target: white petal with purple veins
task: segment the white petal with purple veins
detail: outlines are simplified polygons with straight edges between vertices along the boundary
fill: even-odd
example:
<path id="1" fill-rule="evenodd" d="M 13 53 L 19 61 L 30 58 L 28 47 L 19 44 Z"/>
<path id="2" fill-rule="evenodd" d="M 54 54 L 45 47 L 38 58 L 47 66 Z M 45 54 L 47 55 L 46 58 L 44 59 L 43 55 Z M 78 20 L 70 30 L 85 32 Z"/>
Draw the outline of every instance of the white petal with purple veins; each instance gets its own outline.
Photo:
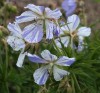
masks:
<path id="1" fill-rule="evenodd" d="M 18 67 L 22 67 L 23 65 L 24 60 L 27 53 L 26 51 L 24 54 L 23 49 L 18 58 L 18 60 L 16 64 Z"/>
<path id="2" fill-rule="evenodd" d="M 52 61 L 57 60 L 57 56 L 54 55 L 49 52 L 51 51 L 45 50 L 43 51 L 42 51 L 41 55 L 45 60 Z"/>
<path id="3" fill-rule="evenodd" d="M 68 17 L 67 21 L 68 25 L 69 28 L 71 32 L 75 31 L 78 26 L 79 26 L 80 20 L 78 16 L 74 14 L 74 15 Z"/>
<path id="4" fill-rule="evenodd" d="M 49 75 L 48 72 L 48 66 L 44 66 L 40 68 L 35 71 L 33 75 L 35 82 L 36 83 L 40 85 L 44 85 L 45 84 L 47 80 Z"/>
<path id="5" fill-rule="evenodd" d="M 63 56 L 59 58 L 55 64 L 63 66 L 69 66 L 75 62 L 75 58 L 69 58 L 65 56 Z"/>
<path id="6" fill-rule="evenodd" d="M 59 9 L 52 10 L 49 8 L 45 8 L 46 15 L 46 19 L 47 18 L 59 19 L 60 17 L 61 15 L 62 17 L 62 14 Z"/>
<path id="7" fill-rule="evenodd" d="M 59 67 L 55 66 L 53 68 L 53 72 L 54 78 L 56 81 L 60 81 L 64 76 L 69 75 L 69 72 L 58 68 Z"/>
<path id="8" fill-rule="evenodd" d="M 64 34 L 64 32 L 69 33 L 70 28 L 69 30 L 68 25 L 65 25 L 61 27 L 61 31 L 62 30 L 60 34 Z"/>
<path id="9" fill-rule="evenodd" d="M 64 47 L 67 47 L 69 43 L 70 37 L 66 36 L 66 37 L 61 37 L 60 39 L 59 38 L 55 40 L 56 45 L 60 48 L 62 48 L 61 43 L 64 45 Z M 62 42 L 60 43 L 60 42 Z"/>
<path id="10" fill-rule="evenodd" d="M 46 61 L 38 56 L 37 55 L 33 55 L 29 53 L 27 55 L 30 61 L 34 62 L 35 63 L 46 63 Z"/>
<path id="11" fill-rule="evenodd" d="M 83 39 L 84 41 L 84 37 L 83 36 L 79 36 L 78 47 L 77 51 L 80 52 L 84 49 L 84 44 L 83 46 L 84 42 Z"/>
<path id="12" fill-rule="evenodd" d="M 15 51 L 19 51 L 21 49 L 25 47 L 25 42 L 20 38 L 13 36 L 8 36 L 7 41 L 7 42 Z"/>
<path id="13" fill-rule="evenodd" d="M 52 39 L 53 37 L 53 33 L 54 27 L 53 29 L 54 25 L 52 21 L 47 20 L 45 21 L 46 31 L 46 39 Z"/>
<path id="14" fill-rule="evenodd" d="M 23 31 L 23 37 L 27 42 L 32 43 L 37 43 L 41 41 L 43 36 L 43 29 L 42 25 L 38 24 L 34 25 L 36 24 L 31 24 L 27 26 L 26 26 Z"/>
<path id="15" fill-rule="evenodd" d="M 87 27 L 82 27 L 78 29 L 78 31 L 77 35 L 80 36 L 89 36 L 91 33 L 91 29 Z"/>
<path id="16" fill-rule="evenodd" d="M 24 8 L 27 8 L 31 10 L 33 12 L 39 15 L 43 15 L 43 11 L 41 10 L 41 6 L 37 6 L 33 4 L 29 4 Z"/>
<path id="17" fill-rule="evenodd" d="M 16 23 L 11 24 L 13 23 L 9 23 L 7 26 L 8 30 L 12 32 L 11 33 L 15 36 L 22 38 L 22 32 L 18 24 L 15 22 Z"/>
<path id="18" fill-rule="evenodd" d="M 26 11 L 24 12 L 19 16 L 16 17 L 16 22 L 19 23 L 27 22 L 32 21 L 39 18 L 34 12 L 30 11 Z"/>

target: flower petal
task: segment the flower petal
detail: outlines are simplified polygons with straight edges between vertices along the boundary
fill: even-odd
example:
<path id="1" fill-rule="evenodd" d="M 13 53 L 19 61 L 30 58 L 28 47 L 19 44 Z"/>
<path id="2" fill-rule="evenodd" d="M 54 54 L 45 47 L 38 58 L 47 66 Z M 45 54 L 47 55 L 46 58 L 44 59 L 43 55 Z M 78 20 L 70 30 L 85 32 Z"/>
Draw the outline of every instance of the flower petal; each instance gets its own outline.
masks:
<path id="1" fill-rule="evenodd" d="M 56 81 L 60 81 L 65 75 L 69 75 L 69 72 L 66 71 L 58 68 L 59 67 L 55 66 L 53 68 L 53 72 L 54 78 Z"/>
<path id="2" fill-rule="evenodd" d="M 29 53 L 27 55 L 30 61 L 34 62 L 35 63 L 46 63 L 46 61 L 38 56 L 37 55 L 33 55 Z"/>
<path id="3" fill-rule="evenodd" d="M 7 28 L 10 30 L 8 31 L 12 31 L 10 32 L 15 36 L 23 38 L 22 37 L 22 32 L 18 24 L 15 22 L 16 23 L 11 24 L 13 23 L 9 23 L 7 26 Z"/>
<path id="4" fill-rule="evenodd" d="M 83 42 L 84 38 L 85 37 L 79 36 L 79 37 L 78 47 L 77 51 L 80 52 L 84 49 L 84 45 L 83 47 L 84 41 Z"/>
<path id="5" fill-rule="evenodd" d="M 70 37 L 66 36 L 66 37 L 61 37 L 60 39 L 59 38 L 55 40 L 56 45 L 60 48 L 62 48 L 61 43 L 64 45 L 64 47 L 67 47 L 69 43 Z M 62 42 L 60 43 L 60 42 Z"/>
<path id="6" fill-rule="evenodd" d="M 36 70 L 33 75 L 35 82 L 36 83 L 40 85 L 44 85 L 46 82 L 49 76 L 48 71 L 48 66 L 44 66 L 46 67 L 42 67 Z"/>
<path id="7" fill-rule="evenodd" d="M 66 11 L 66 16 L 70 16 L 72 13 L 73 15 L 73 13 L 75 10 L 77 5 L 76 4 L 75 0 L 64 0 L 62 4 L 62 8 Z"/>
<path id="8" fill-rule="evenodd" d="M 31 25 L 26 26 L 23 31 L 23 37 L 27 42 L 32 43 L 37 43 L 41 41 L 43 36 L 43 28 L 41 24 L 35 24 L 37 25 L 33 24 L 29 24 Z"/>
<path id="9" fill-rule="evenodd" d="M 62 66 L 69 66 L 75 62 L 75 58 L 69 58 L 65 56 L 63 56 L 59 58 L 55 64 Z"/>
<path id="10" fill-rule="evenodd" d="M 16 22 L 19 23 L 28 22 L 39 18 L 34 12 L 30 11 L 26 11 L 21 14 L 21 15 L 16 17 Z"/>
<path id="11" fill-rule="evenodd" d="M 52 10 L 49 8 L 45 8 L 46 16 L 46 18 L 55 19 L 59 19 L 60 17 L 61 15 L 62 17 L 62 14 L 59 9 Z"/>
<path id="12" fill-rule="evenodd" d="M 13 36 L 8 36 L 7 41 L 7 43 L 14 49 L 12 50 L 18 51 L 23 48 L 25 47 L 25 42 L 20 38 Z"/>
<path id="13" fill-rule="evenodd" d="M 54 55 L 49 52 L 51 51 L 45 50 L 43 51 L 42 51 L 41 55 L 45 60 L 52 61 L 57 60 L 57 56 Z"/>
<path id="14" fill-rule="evenodd" d="M 35 13 L 39 15 L 43 15 L 43 9 L 42 11 L 43 7 L 44 6 L 37 6 L 33 4 L 29 4 L 24 8 L 27 8 L 34 12 Z"/>
<path id="15" fill-rule="evenodd" d="M 19 67 L 22 67 L 24 61 L 25 55 L 26 57 L 27 52 L 23 53 L 23 51 L 22 51 L 19 56 L 18 59 L 17 63 L 15 64 Z"/>
<path id="16" fill-rule="evenodd" d="M 80 20 L 78 16 L 74 14 L 74 15 L 68 17 L 67 24 L 68 22 L 68 26 L 71 32 L 75 31 L 78 26 L 80 22 Z"/>
<path id="17" fill-rule="evenodd" d="M 65 25 L 61 27 L 61 31 L 62 30 L 60 34 L 62 34 L 60 35 L 64 34 L 64 32 L 69 33 L 69 29 L 70 30 L 67 25 Z"/>
<path id="18" fill-rule="evenodd" d="M 91 29 L 87 27 L 82 27 L 78 29 L 78 31 L 77 35 L 80 36 L 89 36 L 91 33 Z"/>
<path id="19" fill-rule="evenodd" d="M 53 37 L 53 28 L 54 26 L 52 21 L 45 20 L 47 21 L 45 21 L 46 29 L 46 39 L 52 39 Z"/>

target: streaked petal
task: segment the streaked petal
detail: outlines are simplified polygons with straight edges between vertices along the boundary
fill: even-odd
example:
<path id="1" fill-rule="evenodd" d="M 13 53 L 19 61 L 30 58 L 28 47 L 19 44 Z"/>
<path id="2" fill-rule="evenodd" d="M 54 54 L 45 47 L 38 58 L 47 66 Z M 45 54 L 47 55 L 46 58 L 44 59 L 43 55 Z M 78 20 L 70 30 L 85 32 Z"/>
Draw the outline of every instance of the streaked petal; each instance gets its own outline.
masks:
<path id="1" fill-rule="evenodd" d="M 74 14 L 74 15 L 68 17 L 67 21 L 68 25 L 69 28 L 71 32 L 75 31 L 78 26 L 80 22 L 80 20 L 78 16 Z"/>
<path id="2" fill-rule="evenodd" d="M 49 8 L 45 8 L 46 16 L 48 18 L 55 19 L 59 19 L 60 17 L 61 15 L 62 17 L 62 14 L 59 9 L 52 10 Z"/>
<path id="3" fill-rule="evenodd" d="M 23 31 L 23 37 L 27 42 L 32 43 L 37 43 L 41 41 L 43 36 L 43 28 L 41 24 L 31 24 L 27 26 L 26 26 Z"/>
<path id="4" fill-rule="evenodd" d="M 46 39 L 52 39 L 53 37 L 53 28 L 54 30 L 53 26 L 54 26 L 52 21 L 45 20 L 47 21 L 45 21 L 46 31 Z"/>
<path id="5" fill-rule="evenodd" d="M 91 28 L 87 27 L 82 27 L 78 29 L 78 31 L 77 35 L 80 36 L 89 36 L 91 33 Z"/>
<path id="6" fill-rule="evenodd" d="M 24 60 L 27 53 L 28 52 L 22 53 L 24 52 L 21 52 L 18 58 L 18 60 L 16 64 L 18 67 L 22 67 L 23 65 Z"/>
<path id="7" fill-rule="evenodd" d="M 7 43 L 14 49 L 12 50 L 18 51 L 23 48 L 25 47 L 25 42 L 20 38 L 13 36 L 8 36 L 7 41 Z"/>
<path id="8" fill-rule="evenodd" d="M 58 68 L 59 67 L 55 66 L 53 68 L 53 72 L 54 78 L 56 81 L 60 81 L 65 75 L 69 75 L 69 72 Z"/>
<path id="9" fill-rule="evenodd" d="M 65 25 L 61 27 L 62 32 L 59 34 L 64 34 L 64 32 L 68 33 L 67 32 L 69 33 L 69 29 L 70 30 L 67 25 Z"/>
<path id="10" fill-rule="evenodd" d="M 85 37 L 79 36 L 79 37 L 78 47 L 77 51 L 80 52 L 84 49 L 84 45 L 83 47 L 84 41 L 83 42 L 84 38 Z"/>
<path id="11" fill-rule="evenodd" d="M 48 66 L 43 66 L 45 67 L 42 67 L 36 70 L 33 75 L 35 82 L 36 83 L 40 85 L 44 85 L 45 84 L 47 80 L 49 75 L 48 72 Z"/>
<path id="12" fill-rule="evenodd" d="M 61 28 L 58 26 L 54 25 L 54 34 L 55 36 L 59 36 L 61 31 Z"/>
<path id="13" fill-rule="evenodd" d="M 15 36 L 23 38 L 22 37 L 22 32 L 18 24 L 15 22 L 16 23 L 11 24 L 13 23 L 9 23 L 7 26 L 8 30 L 12 32 L 11 33 Z"/>
<path id="14" fill-rule="evenodd" d="M 29 4 L 24 8 L 27 8 L 34 12 L 35 13 L 41 15 L 43 15 L 43 6 L 37 6 L 33 4 Z"/>
<path id="15" fill-rule="evenodd" d="M 75 62 L 75 58 L 69 58 L 65 56 L 63 56 L 59 58 L 55 64 L 63 66 L 69 66 Z"/>
<path id="16" fill-rule="evenodd" d="M 46 61 L 38 56 L 37 55 L 33 55 L 29 53 L 27 55 L 30 61 L 34 62 L 35 63 L 46 63 Z"/>
<path id="17" fill-rule="evenodd" d="M 66 16 L 70 16 L 72 13 L 73 15 L 73 13 L 75 10 L 77 5 L 76 4 L 76 0 L 64 0 L 62 4 L 62 8 L 65 10 L 66 14 Z"/>
<path id="18" fill-rule="evenodd" d="M 43 51 L 42 51 L 41 55 L 45 60 L 52 61 L 57 60 L 57 56 L 54 55 L 49 52 L 51 51 L 45 50 Z"/>
<path id="19" fill-rule="evenodd" d="M 66 36 L 66 37 L 61 37 L 60 39 L 59 38 L 55 40 L 56 45 L 60 48 L 62 48 L 61 43 L 64 45 L 64 47 L 67 47 L 69 43 L 70 37 Z M 62 42 L 60 43 L 60 42 Z"/>
<path id="20" fill-rule="evenodd" d="M 27 22 L 32 21 L 39 18 L 36 14 L 31 11 L 26 11 L 21 14 L 21 15 L 16 17 L 16 22 L 19 23 Z"/>

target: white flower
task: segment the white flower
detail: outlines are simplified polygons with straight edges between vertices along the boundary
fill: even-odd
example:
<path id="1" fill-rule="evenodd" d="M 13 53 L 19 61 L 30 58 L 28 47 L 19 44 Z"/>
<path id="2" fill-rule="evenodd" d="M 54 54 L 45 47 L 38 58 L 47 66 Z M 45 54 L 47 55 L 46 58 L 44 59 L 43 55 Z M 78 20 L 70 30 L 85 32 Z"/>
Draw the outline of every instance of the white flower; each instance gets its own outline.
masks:
<path id="1" fill-rule="evenodd" d="M 67 21 L 67 25 L 62 26 L 61 28 L 62 32 L 61 30 L 60 35 L 64 35 L 64 36 L 60 38 L 61 42 L 63 43 L 66 48 L 70 42 L 71 38 L 73 38 L 73 39 L 77 37 L 78 37 L 79 41 L 79 48 L 80 46 L 82 51 L 83 47 L 82 44 L 84 44 L 83 39 L 84 41 L 84 37 L 88 37 L 91 33 L 91 29 L 88 27 L 80 27 L 78 28 L 80 21 L 79 17 L 78 16 L 74 14 L 74 15 L 68 17 Z M 59 48 L 60 47 L 61 49 L 61 43 L 60 45 L 59 39 L 56 39 L 55 41 Z"/>
<path id="2" fill-rule="evenodd" d="M 41 85 L 45 84 L 49 76 L 49 71 L 53 70 L 53 74 L 54 78 L 56 81 L 60 81 L 64 76 L 69 74 L 69 72 L 65 70 L 58 68 L 58 66 L 69 66 L 75 62 L 75 58 L 69 58 L 65 56 L 61 56 L 60 58 L 57 58 L 57 56 L 52 54 L 47 50 L 43 50 L 45 51 L 42 51 L 41 56 L 42 57 L 40 57 L 36 55 L 31 55 L 33 54 L 28 53 L 29 60 L 35 63 L 40 63 L 46 65 L 44 66 L 43 66 L 36 70 L 33 75 L 35 82 L 36 83 L 40 85 Z"/>
<path id="3" fill-rule="evenodd" d="M 21 53 L 20 54 L 16 65 L 19 67 L 22 67 L 23 63 L 26 53 L 26 51 L 24 54 L 25 42 L 22 37 L 22 32 L 18 24 L 16 23 L 13 24 L 9 23 L 8 26 L 8 28 L 11 33 L 11 35 L 7 37 L 7 42 L 13 49 L 13 50 L 17 51 L 21 50 Z"/>
<path id="4" fill-rule="evenodd" d="M 23 36 L 26 41 L 30 43 L 37 43 L 41 41 L 43 37 L 43 33 L 44 35 L 43 30 L 46 34 L 46 39 L 51 39 L 53 38 L 54 26 L 56 25 L 57 21 L 60 17 L 62 15 L 59 9 L 51 10 L 51 9 L 46 7 L 46 8 L 42 6 L 37 6 L 33 4 L 29 4 L 24 8 L 26 8 L 30 10 L 26 11 L 20 15 L 21 16 L 16 17 L 16 22 L 21 23 L 31 21 L 35 21 L 34 23 L 29 25 L 26 27 L 25 28 L 23 32 Z"/>

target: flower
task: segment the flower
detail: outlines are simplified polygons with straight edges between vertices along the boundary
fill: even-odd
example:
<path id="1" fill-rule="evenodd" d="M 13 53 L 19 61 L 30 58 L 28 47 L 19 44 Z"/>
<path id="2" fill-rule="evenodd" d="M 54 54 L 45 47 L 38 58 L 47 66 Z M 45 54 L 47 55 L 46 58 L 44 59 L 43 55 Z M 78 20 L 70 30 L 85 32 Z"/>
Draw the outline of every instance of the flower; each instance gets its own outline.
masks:
<path id="1" fill-rule="evenodd" d="M 63 46 L 67 47 L 70 41 L 70 39 L 73 39 L 78 37 L 79 41 L 78 49 L 79 51 L 83 50 L 83 46 L 82 45 L 84 44 L 83 39 L 84 41 L 84 37 L 88 37 L 91 33 L 91 28 L 87 27 L 82 27 L 78 28 L 80 21 L 79 17 L 78 16 L 74 14 L 74 15 L 68 17 L 67 24 L 68 22 L 68 24 L 61 27 L 62 32 L 61 30 L 60 35 L 62 35 L 64 36 L 59 39 L 56 39 L 55 41 L 58 47 L 61 48 L 61 45 L 59 41 L 60 41 L 65 45 Z"/>
<path id="2" fill-rule="evenodd" d="M 14 24 L 9 23 L 8 26 L 9 31 L 11 32 L 10 36 L 7 37 L 7 42 L 13 49 L 13 50 L 17 51 L 21 50 L 21 53 L 20 54 L 16 65 L 19 67 L 22 67 L 23 63 L 26 53 L 27 52 L 24 53 L 25 44 L 25 40 L 24 42 L 22 35 L 22 32 L 18 24 L 16 23 L 12 23 Z"/>
<path id="3" fill-rule="evenodd" d="M 65 70 L 59 68 L 56 66 L 70 66 L 74 61 L 75 63 L 75 58 L 69 58 L 65 56 L 61 56 L 60 58 L 56 58 L 58 57 L 56 56 L 52 54 L 51 54 L 49 50 L 43 50 L 41 54 L 42 58 L 34 54 L 35 55 L 33 55 L 29 53 L 28 54 L 29 60 L 35 63 L 38 63 L 45 64 L 45 66 L 43 66 L 35 71 L 33 75 L 35 82 L 36 83 L 40 85 L 41 85 L 45 84 L 49 76 L 49 70 L 51 72 L 52 69 L 53 71 L 52 70 L 54 78 L 56 81 L 60 81 L 64 76 L 69 74 L 69 72 Z"/>
<path id="4" fill-rule="evenodd" d="M 21 23 L 26 22 L 33 21 L 35 22 L 25 27 L 23 31 L 23 34 L 22 34 L 25 40 L 30 43 L 37 43 L 41 41 L 43 37 L 43 30 L 46 34 L 46 39 L 52 39 L 53 37 L 53 33 L 55 25 L 57 25 L 57 21 L 60 17 L 62 15 L 59 9 L 51 10 L 51 9 L 46 7 L 46 8 L 42 6 L 37 6 L 33 4 L 29 4 L 24 8 L 26 8 L 30 10 L 26 11 L 19 16 L 16 17 L 16 22 Z"/>
<path id="5" fill-rule="evenodd" d="M 71 15 L 72 15 L 75 10 L 77 5 L 75 0 L 64 0 L 62 4 L 62 8 L 65 10 L 66 14 L 67 17 Z"/>

